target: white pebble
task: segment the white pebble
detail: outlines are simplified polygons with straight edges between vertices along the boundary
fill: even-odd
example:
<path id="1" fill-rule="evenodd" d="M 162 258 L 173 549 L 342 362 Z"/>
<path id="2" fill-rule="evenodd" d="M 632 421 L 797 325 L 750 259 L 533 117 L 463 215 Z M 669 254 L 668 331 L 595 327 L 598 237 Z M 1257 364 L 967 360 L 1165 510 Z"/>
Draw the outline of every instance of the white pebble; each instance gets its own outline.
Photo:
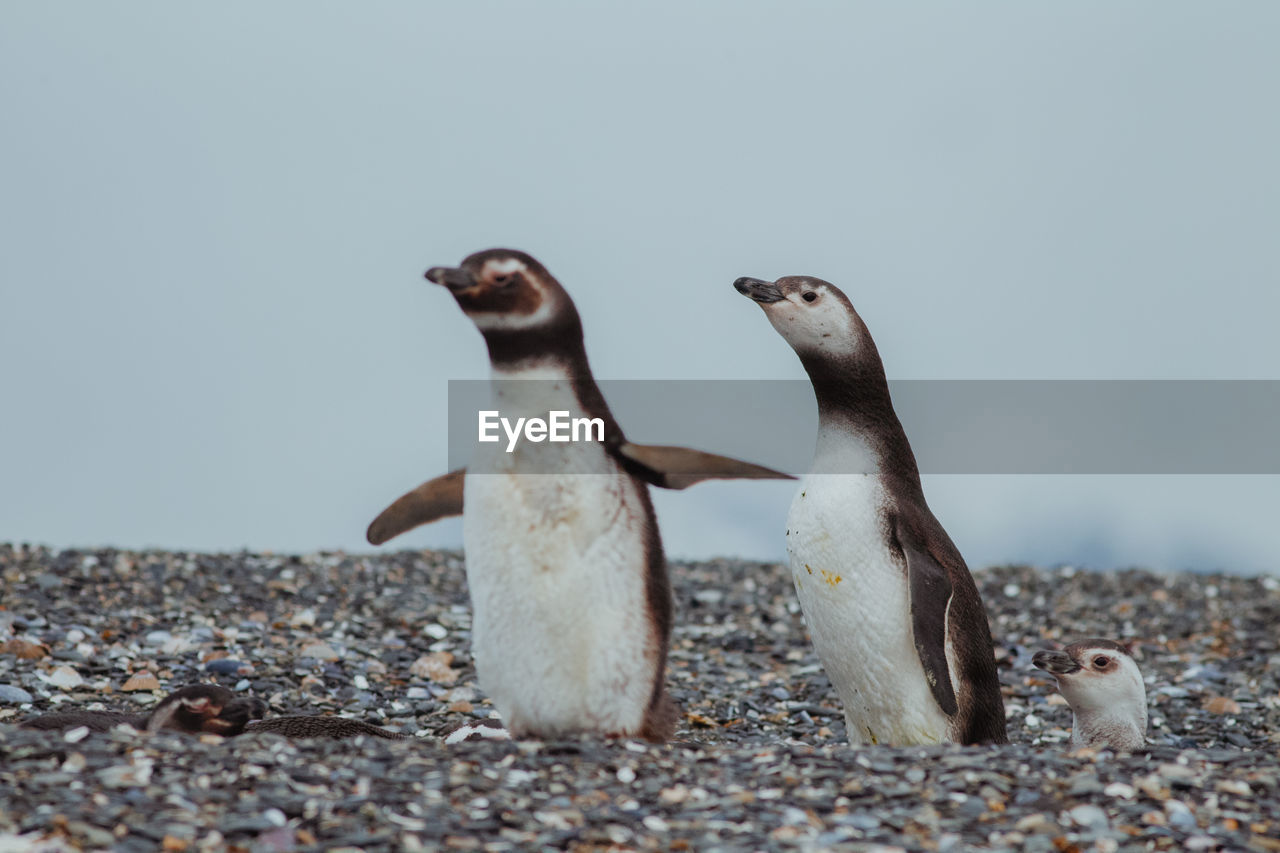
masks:
<path id="1" fill-rule="evenodd" d="M 64 737 L 64 741 L 71 743 L 77 743 L 85 739 L 90 733 L 90 729 L 86 726 L 78 726 L 65 732 Z"/>
<path id="2" fill-rule="evenodd" d="M 1017 598 L 1021 592 L 1020 586 L 1015 583 L 1008 583 L 1003 588 L 1003 594 L 1009 598 Z"/>
<path id="3" fill-rule="evenodd" d="M 48 683 L 58 688 L 65 689 L 77 687 L 83 684 L 84 680 L 76 670 L 68 666 L 58 666 L 53 673 L 45 678 Z"/>
<path id="4" fill-rule="evenodd" d="M 290 620 L 291 627 L 307 627 L 314 626 L 316 619 L 316 615 L 313 609 L 307 608 L 295 613 Z"/>
<path id="5" fill-rule="evenodd" d="M 669 830 L 669 826 L 665 820 L 657 815 L 648 815 L 643 818 L 643 823 L 646 828 L 653 832 L 660 833 L 664 833 Z"/>
<path id="6" fill-rule="evenodd" d="M 1097 830 L 1104 829 L 1109 825 L 1109 821 L 1104 810 L 1094 805 L 1081 805 L 1069 810 L 1068 814 L 1074 823 L 1079 826 L 1087 827 Z"/>
<path id="7" fill-rule="evenodd" d="M 1107 785 L 1104 789 L 1104 794 L 1110 797 L 1126 799 L 1132 799 L 1135 795 L 1135 789 L 1131 786 L 1127 784 L 1118 782 Z"/>
<path id="8" fill-rule="evenodd" d="M 441 640 L 448 636 L 448 630 L 442 626 L 436 623 L 428 623 L 422 630 L 423 633 L 435 640 Z"/>
<path id="9" fill-rule="evenodd" d="M 625 784 L 629 784 L 635 781 L 637 777 L 635 770 L 629 766 L 624 765 L 617 770 L 616 776 L 619 781 Z"/>

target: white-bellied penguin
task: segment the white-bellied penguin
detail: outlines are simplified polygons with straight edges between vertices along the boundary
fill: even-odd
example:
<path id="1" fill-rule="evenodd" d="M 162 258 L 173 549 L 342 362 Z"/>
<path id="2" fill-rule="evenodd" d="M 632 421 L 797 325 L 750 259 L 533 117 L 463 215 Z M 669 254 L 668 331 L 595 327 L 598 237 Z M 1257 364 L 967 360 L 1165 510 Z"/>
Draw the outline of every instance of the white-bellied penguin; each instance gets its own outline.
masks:
<path id="1" fill-rule="evenodd" d="M 546 417 L 551 410 L 603 421 L 603 442 L 520 442 L 511 453 L 504 443 L 478 445 L 470 466 L 423 484 L 388 507 L 368 528 L 368 541 L 377 545 L 419 524 L 461 512 L 469 591 L 473 607 L 472 641 L 479 682 L 514 735 L 551 736 L 583 731 L 666 740 L 674 730 L 676 711 L 664 687 L 664 672 L 672 619 L 671 591 L 648 484 L 678 489 L 709 478 L 781 478 L 787 475 L 743 462 L 685 448 L 629 444 L 609 410 L 588 364 L 580 318 L 570 297 L 544 266 L 524 252 L 497 248 L 472 254 L 457 268 L 432 267 L 425 277 L 445 287 L 484 336 L 491 360 L 492 408 L 514 423 L 517 417 Z"/>
<path id="2" fill-rule="evenodd" d="M 774 327 L 794 349 L 811 379 L 818 405 L 819 427 L 812 469 L 803 478 L 787 516 L 786 541 L 795 586 L 816 651 L 843 704 L 850 742 L 872 744 L 1007 743 L 1004 711 L 988 622 L 981 598 L 963 558 L 926 503 L 915 458 L 892 404 L 881 359 L 868 329 L 845 294 L 825 280 L 792 275 L 771 282 L 741 277 L 734 288 L 759 304 Z"/>

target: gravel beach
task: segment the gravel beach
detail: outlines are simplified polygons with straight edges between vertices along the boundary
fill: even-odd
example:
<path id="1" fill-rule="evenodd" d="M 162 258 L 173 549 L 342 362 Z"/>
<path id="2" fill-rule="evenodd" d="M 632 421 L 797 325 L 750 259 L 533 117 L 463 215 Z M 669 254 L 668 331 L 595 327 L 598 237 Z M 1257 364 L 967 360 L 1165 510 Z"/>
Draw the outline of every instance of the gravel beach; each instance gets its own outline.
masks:
<path id="1" fill-rule="evenodd" d="M 448 552 L 295 555 L 52 550 L 0 545 L 0 850 L 290 850 L 752 849 L 1280 850 L 1280 582 L 1272 578 L 998 567 L 976 571 L 996 640 L 1012 745 L 1002 747 L 850 748 L 836 699 L 808 642 L 786 568 L 736 559 L 672 564 L 678 614 L 667 683 L 685 715 L 673 744 L 585 739 L 552 742 L 475 739 L 446 745 L 447 734 L 491 715 L 469 659 L 469 614 L 461 554 Z M 87 736 L 20 730 L 12 724 L 34 713 L 74 707 L 143 709 L 175 687 L 203 679 L 266 698 L 273 714 L 335 712 L 418 736 L 414 740 L 292 741 L 261 732 L 228 739 L 115 731 Z M 1090 636 L 1136 639 L 1148 687 L 1151 749 L 1133 756 L 1068 752 L 1069 710 L 1030 661 L 1034 650 Z"/>

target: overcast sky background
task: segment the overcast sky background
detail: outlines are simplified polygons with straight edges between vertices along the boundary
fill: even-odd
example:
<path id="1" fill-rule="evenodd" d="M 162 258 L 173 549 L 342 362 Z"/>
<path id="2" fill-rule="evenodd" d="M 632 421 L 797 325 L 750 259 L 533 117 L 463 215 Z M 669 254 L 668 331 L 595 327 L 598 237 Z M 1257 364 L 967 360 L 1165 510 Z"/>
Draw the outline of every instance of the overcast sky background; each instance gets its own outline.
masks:
<path id="1" fill-rule="evenodd" d="M 0 11 L 0 380 L 0 541 L 199 549 L 364 550 L 364 526 L 392 497 L 445 469 L 446 380 L 488 375 L 483 340 L 445 292 L 422 281 L 422 270 L 495 245 L 523 248 L 544 262 L 577 300 L 597 377 L 649 379 L 804 377 L 791 350 L 730 284 L 737 276 L 821 275 L 844 288 L 871 328 L 892 379 L 1280 379 L 1280 109 L 1280 4 L 1162 2 L 935 5 L 825 2 L 337 4 L 8 3 Z M 998 562 L 1274 571 L 1280 564 L 1278 477 L 935 477 L 924 484 L 933 508 L 974 567 Z M 656 495 L 669 554 L 780 557 L 792 484 L 727 483 Z M 393 541 L 392 547 L 458 546 L 461 525 L 446 521 Z"/>

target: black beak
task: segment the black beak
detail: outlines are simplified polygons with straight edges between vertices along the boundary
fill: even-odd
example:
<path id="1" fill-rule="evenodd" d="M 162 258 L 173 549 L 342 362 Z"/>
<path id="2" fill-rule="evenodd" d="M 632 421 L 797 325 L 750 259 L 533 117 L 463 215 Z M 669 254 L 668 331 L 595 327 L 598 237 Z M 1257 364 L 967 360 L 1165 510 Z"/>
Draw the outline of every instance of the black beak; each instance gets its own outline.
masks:
<path id="1" fill-rule="evenodd" d="M 425 272 L 425 278 L 434 283 L 442 285 L 455 292 L 469 288 L 477 284 L 471 273 L 461 268 L 434 267 Z"/>
<path id="2" fill-rule="evenodd" d="M 1083 668 L 1067 654 L 1061 651 L 1053 651 L 1043 650 L 1035 653 L 1032 660 L 1034 666 L 1055 675 L 1065 675 L 1075 673 Z"/>
<path id="3" fill-rule="evenodd" d="M 761 304 L 767 304 L 781 301 L 785 298 L 782 292 L 775 284 L 748 277 L 740 277 L 734 283 L 734 287 L 741 293 Z"/>

